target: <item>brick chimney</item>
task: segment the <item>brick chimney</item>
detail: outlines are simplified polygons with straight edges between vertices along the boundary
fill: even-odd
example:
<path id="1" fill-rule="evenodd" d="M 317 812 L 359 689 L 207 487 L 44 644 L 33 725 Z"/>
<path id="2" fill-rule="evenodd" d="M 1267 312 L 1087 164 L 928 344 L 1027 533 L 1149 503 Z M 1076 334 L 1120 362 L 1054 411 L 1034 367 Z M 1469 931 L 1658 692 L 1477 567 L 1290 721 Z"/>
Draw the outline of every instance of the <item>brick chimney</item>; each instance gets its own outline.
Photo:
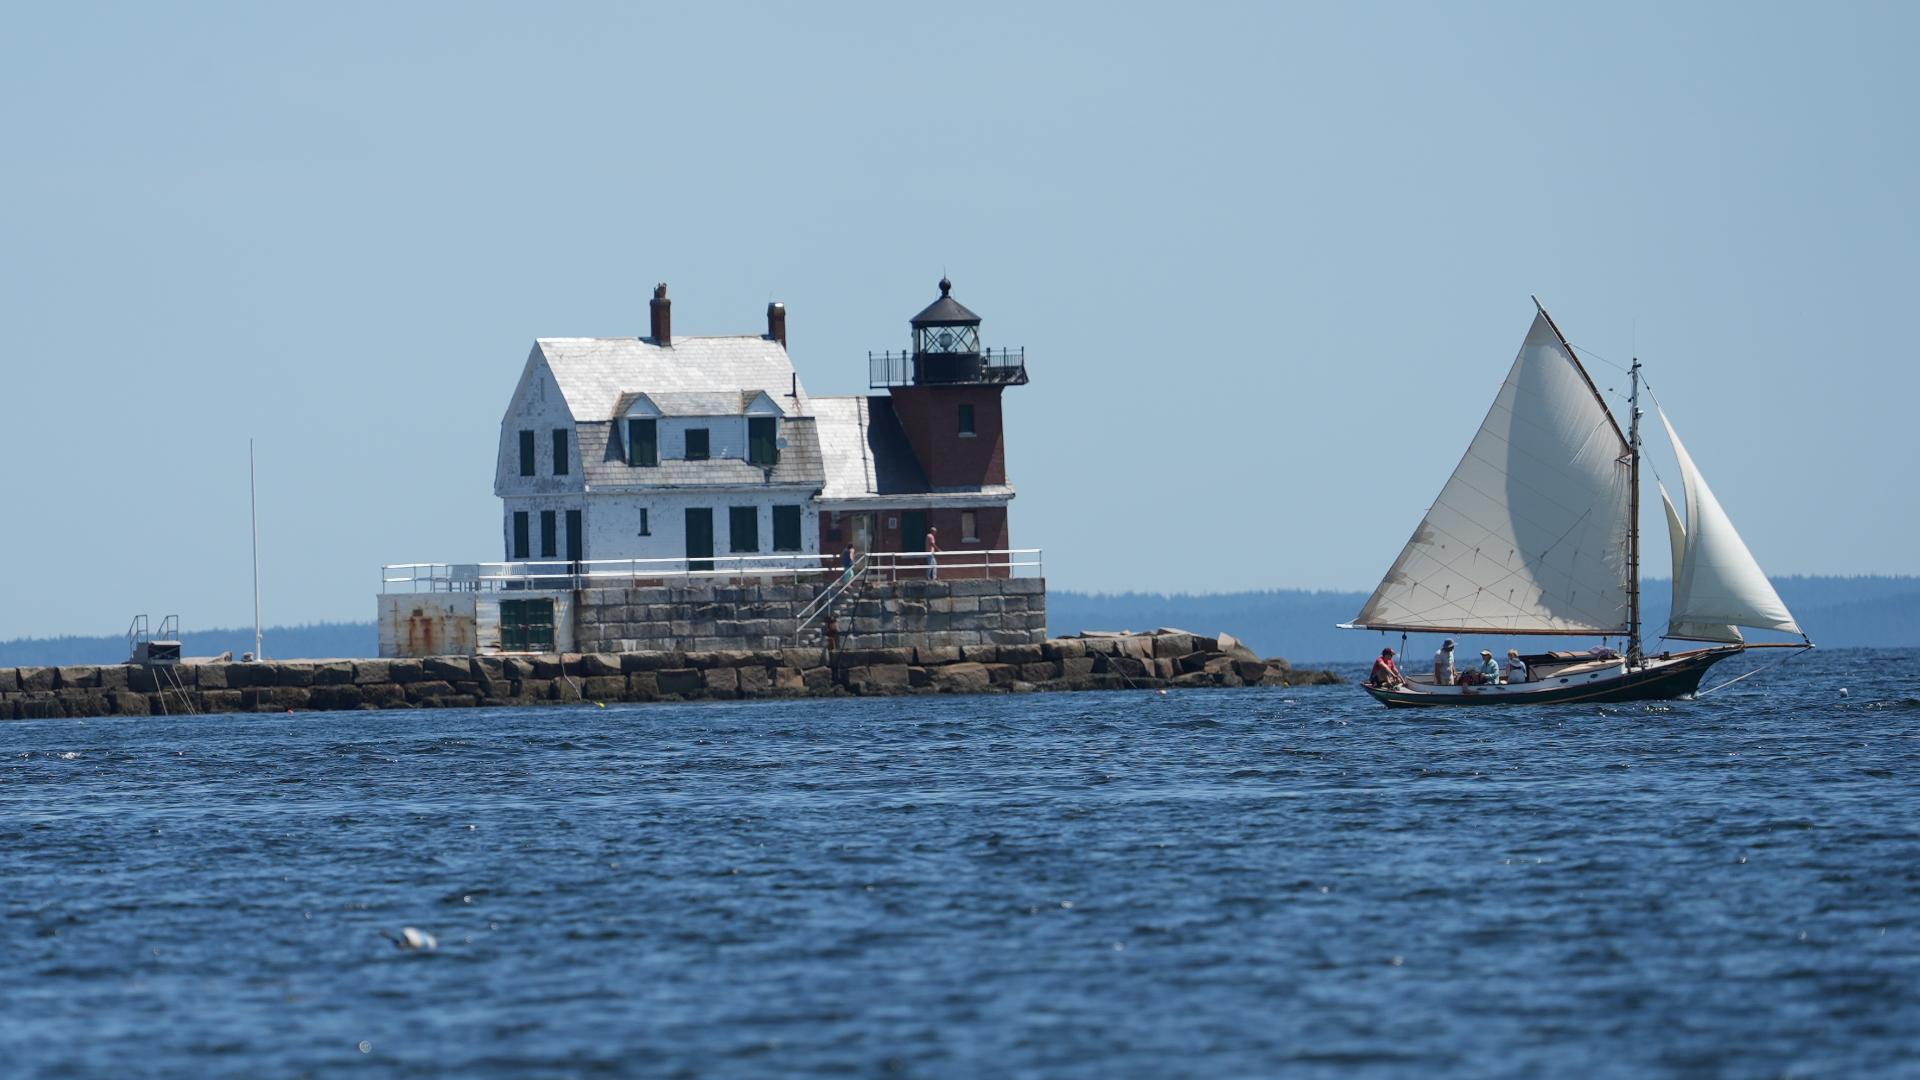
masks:
<path id="1" fill-rule="evenodd" d="M 672 345 L 671 334 L 671 303 L 667 296 L 667 287 L 665 283 L 660 283 L 655 287 L 650 305 L 652 340 L 655 345 L 664 347 Z"/>
<path id="2" fill-rule="evenodd" d="M 767 309 L 767 336 L 781 344 L 784 350 L 787 344 L 786 311 L 783 302 L 769 302 Z"/>

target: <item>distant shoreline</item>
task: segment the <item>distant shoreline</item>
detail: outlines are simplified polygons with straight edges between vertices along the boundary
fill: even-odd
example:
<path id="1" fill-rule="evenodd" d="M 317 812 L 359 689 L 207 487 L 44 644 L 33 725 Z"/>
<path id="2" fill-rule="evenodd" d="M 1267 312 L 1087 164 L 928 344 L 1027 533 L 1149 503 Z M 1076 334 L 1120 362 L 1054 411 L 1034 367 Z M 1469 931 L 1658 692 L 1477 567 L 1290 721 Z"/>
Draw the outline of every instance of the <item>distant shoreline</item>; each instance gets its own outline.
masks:
<path id="1" fill-rule="evenodd" d="M 1054 637 L 1091 630 L 1180 627 L 1200 632 L 1229 631 L 1262 655 L 1283 655 L 1317 663 L 1360 663 L 1376 653 L 1384 640 L 1398 647 L 1398 636 L 1334 628 L 1351 617 L 1366 599 L 1365 592 L 1329 590 L 1264 590 L 1213 594 L 1093 593 L 1054 589 L 1049 594 L 1049 633 Z M 1798 576 L 1773 579 L 1778 590 L 1817 643 L 1826 648 L 1920 646 L 1920 576 Z M 266 628 L 266 655 L 278 659 L 377 656 L 377 633 L 371 621 Z M 128 658 L 124 633 L 0 641 L 0 667 L 120 663 Z M 189 631 L 183 635 L 184 652 L 191 656 L 239 655 L 253 647 L 252 627 Z M 1646 624 L 1650 640 L 1664 627 L 1668 581 L 1645 582 Z"/>

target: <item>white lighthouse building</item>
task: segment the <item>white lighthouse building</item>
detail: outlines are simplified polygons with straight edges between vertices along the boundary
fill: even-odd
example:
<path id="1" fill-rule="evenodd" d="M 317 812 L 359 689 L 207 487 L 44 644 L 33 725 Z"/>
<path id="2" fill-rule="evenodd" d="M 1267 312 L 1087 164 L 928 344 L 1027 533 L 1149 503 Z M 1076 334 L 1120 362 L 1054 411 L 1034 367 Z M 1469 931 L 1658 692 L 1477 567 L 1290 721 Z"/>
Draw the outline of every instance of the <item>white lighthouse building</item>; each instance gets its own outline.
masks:
<path id="1" fill-rule="evenodd" d="M 543 338 L 535 342 L 502 421 L 494 491 L 503 505 L 502 554 L 508 562 L 685 559 L 688 569 L 703 569 L 706 559 L 818 553 L 821 532 L 815 502 L 825 480 L 815 417 L 785 348 L 785 308 L 770 304 L 765 335 L 674 338 L 671 331 L 671 303 L 662 284 L 651 301 L 651 336 L 644 338 Z"/>

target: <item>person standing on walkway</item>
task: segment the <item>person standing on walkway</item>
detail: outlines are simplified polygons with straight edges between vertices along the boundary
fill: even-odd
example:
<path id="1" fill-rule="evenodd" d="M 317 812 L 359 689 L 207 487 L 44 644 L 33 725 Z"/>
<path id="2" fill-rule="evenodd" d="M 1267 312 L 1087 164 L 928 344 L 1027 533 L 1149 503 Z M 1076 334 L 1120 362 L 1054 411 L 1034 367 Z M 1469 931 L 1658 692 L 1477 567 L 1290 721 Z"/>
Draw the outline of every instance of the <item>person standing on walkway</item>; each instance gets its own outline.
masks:
<path id="1" fill-rule="evenodd" d="M 927 560 L 927 579 L 932 580 L 937 580 L 938 574 L 937 554 L 939 550 L 937 542 L 937 530 L 935 526 L 929 525 L 925 538 L 925 549 Z"/>

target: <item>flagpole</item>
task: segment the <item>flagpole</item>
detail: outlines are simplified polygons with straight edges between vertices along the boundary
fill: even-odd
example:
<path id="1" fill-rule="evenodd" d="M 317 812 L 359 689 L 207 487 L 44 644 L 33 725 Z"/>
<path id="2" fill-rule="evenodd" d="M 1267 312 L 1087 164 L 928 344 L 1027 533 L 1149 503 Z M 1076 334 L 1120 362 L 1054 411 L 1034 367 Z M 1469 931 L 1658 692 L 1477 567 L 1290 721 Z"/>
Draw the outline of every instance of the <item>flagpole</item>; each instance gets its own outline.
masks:
<path id="1" fill-rule="evenodd" d="M 257 488 L 255 476 L 254 440 L 250 437 L 249 444 L 250 515 L 252 528 L 254 612 L 254 638 L 255 642 L 254 657 L 256 661 L 264 660 L 262 649 L 262 635 L 260 622 L 259 561 L 257 514 Z"/>

